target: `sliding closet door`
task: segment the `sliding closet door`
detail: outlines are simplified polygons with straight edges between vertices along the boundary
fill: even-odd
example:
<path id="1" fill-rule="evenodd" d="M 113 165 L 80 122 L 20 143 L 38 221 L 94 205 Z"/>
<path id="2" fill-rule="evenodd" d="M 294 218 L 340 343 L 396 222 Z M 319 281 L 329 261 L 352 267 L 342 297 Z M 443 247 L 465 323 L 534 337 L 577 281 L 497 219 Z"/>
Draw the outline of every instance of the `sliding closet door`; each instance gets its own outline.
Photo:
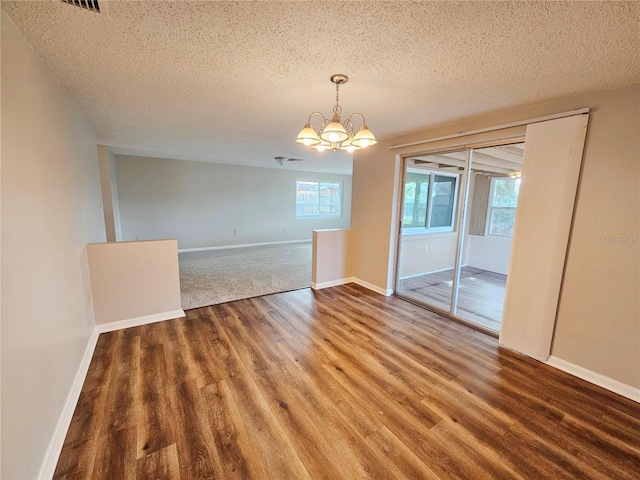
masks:
<path id="1" fill-rule="evenodd" d="M 519 175 L 522 168 L 523 143 L 497 143 L 492 147 L 411 156 L 405 159 L 404 185 L 402 207 L 402 226 L 399 232 L 396 285 L 395 293 L 404 298 L 489 333 L 499 333 L 501 323 L 513 225 L 517 203 L 517 192 L 520 180 L 508 175 Z M 468 207 L 472 184 L 474 193 L 473 208 Z M 489 207 L 491 192 L 495 198 Z"/>
<path id="2" fill-rule="evenodd" d="M 464 245 L 460 271 L 457 284 L 457 307 L 454 314 L 464 320 L 489 329 L 499 334 L 501 327 L 507 278 L 523 163 L 524 143 L 478 148 L 472 150 L 470 192 L 468 196 L 467 219 L 463 237 Z"/>
<path id="3" fill-rule="evenodd" d="M 399 253 L 397 262 L 396 293 L 402 297 L 428 307 L 442 313 L 449 314 L 452 308 L 452 294 L 456 279 L 456 264 L 461 213 L 464 196 L 468 151 L 456 151 L 444 153 L 417 156 L 405 159 L 404 192 L 402 207 L 402 227 L 399 233 Z"/>
<path id="4" fill-rule="evenodd" d="M 546 362 L 549 356 L 555 321 L 582 156 L 588 120 L 588 115 L 584 114 L 533 124 L 527 127 L 522 175 L 507 284 L 500 344 Z"/>

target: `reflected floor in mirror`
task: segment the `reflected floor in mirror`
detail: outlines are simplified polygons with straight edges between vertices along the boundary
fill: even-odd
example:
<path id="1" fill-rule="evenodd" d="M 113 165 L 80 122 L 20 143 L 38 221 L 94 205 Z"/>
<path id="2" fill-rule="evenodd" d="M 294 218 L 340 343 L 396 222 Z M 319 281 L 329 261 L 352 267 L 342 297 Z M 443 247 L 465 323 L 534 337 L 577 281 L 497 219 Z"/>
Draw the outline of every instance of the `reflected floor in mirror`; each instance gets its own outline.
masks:
<path id="1" fill-rule="evenodd" d="M 461 267 L 457 315 L 465 319 L 495 331 L 500 332 L 507 276 L 493 272 L 470 267 Z M 448 310 L 450 305 L 453 279 L 453 269 L 442 271 L 399 280 L 397 293 L 421 303 L 430 304 L 442 309 Z"/>

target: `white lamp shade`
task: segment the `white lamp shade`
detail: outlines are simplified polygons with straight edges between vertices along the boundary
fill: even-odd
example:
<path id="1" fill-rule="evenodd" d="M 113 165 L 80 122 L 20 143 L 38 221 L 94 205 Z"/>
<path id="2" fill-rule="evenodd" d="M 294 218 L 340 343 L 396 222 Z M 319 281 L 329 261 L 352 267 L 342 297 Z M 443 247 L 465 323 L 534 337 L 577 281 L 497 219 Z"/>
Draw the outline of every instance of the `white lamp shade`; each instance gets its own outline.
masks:
<path id="1" fill-rule="evenodd" d="M 366 125 L 362 125 L 364 126 L 360 129 L 351 142 L 351 143 L 357 147 L 364 148 L 368 146 L 374 145 L 378 142 L 373 134 Z"/>
<path id="2" fill-rule="evenodd" d="M 328 141 L 321 140 L 321 142 L 320 143 L 315 145 L 313 148 L 315 148 L 317 151 L 322 152 L 329 148 L 331 148 L 331 143 L 327 142 Z"/>
<path id="3" fill-rule="evenodd" d="M 343 142 L 340 146 L 340 150 L 346 151 L 350 153 L 351 153 L 360 148 L 361 147 L 354 146 L 352 142 L 354 137 L 354 133 L 350 133 L 348 139 Z"/>
<path id="4" fill-rule="evenodd" d="M 338 122 L 333 121 L 325 127 L 320 135 L 320 139 L 324 140 L 330 143 L 341 143 L 349 137 L 344 127 Z"/>
<path id="5" fill-rule="evenodd" d="M 296 142 L 304 144 L 306 146 L 313 146 L 317 145 L 321 143 L 321 139 L 308 122 L 302 130 L 301 130 L 296 139 Z"/>

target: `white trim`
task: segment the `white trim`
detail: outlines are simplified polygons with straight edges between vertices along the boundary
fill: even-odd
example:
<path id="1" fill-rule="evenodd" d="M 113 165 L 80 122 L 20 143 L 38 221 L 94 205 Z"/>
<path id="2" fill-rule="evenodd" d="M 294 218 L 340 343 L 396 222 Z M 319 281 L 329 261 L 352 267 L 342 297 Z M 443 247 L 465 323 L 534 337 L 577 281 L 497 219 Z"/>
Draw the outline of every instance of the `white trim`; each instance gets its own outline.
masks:
<path id="1" fill-rule="evenodd" d="M 546 364 L 582 379 L 632 400 L 640 403 L 640 389 L 628 385 L 567 361 L 551 355 L 545 363 Z"/>
<path id="2" fill-rule="evenodd" d="M 306 239 L 302 240 L 295 240 L 283 241 L 267 242 L 244 244 L 238 244 L 221 246 L 205 247 L 194 248 L 178 249 L 178 253 L 189 252 L 193 252 L 213 250 L 228 249 L 241 248 L 250 247 L 271 245 L 284 244 L 303 243 L 312 242 L 312 239 Z"/>
<path id="3" fill-rule="evenodd" d="M 39 479 L 51 479 L 54 474 L 74 412 L 80 396 L 82 389 L 93 355 L 97 342 L 99 334 L 97 328 L 94 328 L 87 345 L 61 413 L 52 437 L 47 448 L 38 476 Z"/>
<path id="4" fill-rule="evenodd" d="M 437 142 L 438 141 L 452 139 L 500 130 L 542 122 L 550 120 L 585 114 L 590 112 L 590 108 L 586 107 L 570 111 L 529 119 L 491 127 L 457 133 L 418 141 L 395 145 L 388 147 L 388 150 L 394 150 L 412 146 L 420 145 Z"/>
<path id="5" fill-rule="evenodd" d="M 385 289 L 360 279 L 353 277 L 352 279 L 353 283 L 355 283 L 361 286 L 380 294 L 385 296 L 389 296 L 393 294 L 393 289 Z"/>
<path id="6" fill-rule="evenodd" d="M 176 311 L 171 311 L 123 320 L 119 321 L 96 325 L 96 329 L 99 333 L 103 333 L 137 326 L 144 325 L 161 321 L 184 317 L 186 316 L 183 310 L 174 310 Z"/>
<path id="7" fill-rule="evenodd" d="M 352 277 L 349 277 L 331 281 L 319 283 L 312 282 L 310 287 L 314 290 L 318 290 L 335 286 L 342 285 L 355 282 L 355 279 Z"/>
<path id="8" fill-rule="evenodd" d="M 314 282 L 311 283 L 311 289 L 317 290 L 350 283 L 354 283 L 370 290 L 374 292 L 385 296 L 389 296 L 393 294 L 393 289 L 388 289 L 386 290 L 370 283 L 362 280 L 355 277 L 347 277 L 345 278 L 324 282 L 318 284 Z"/>
<path id="9" fill-rule="evenodd" d="M 37 479 L 51 479 L 54 475 L 69 427 L 82 390 L 97 343 L 99 334 L 112 331 L 186 316 L 183 310 L 177 310 L 168 312 L 99 325 L 95 327 L 90 337 L 78 369 L 52 437 L 48 446 Z"/>
<path id="10" fill-rule="evenodd" d="M 432 271 L 421 273 L 400 277 L 399 280 L 403 280 L 412 278 L 420 276 L 434 274 L 434 273 L 438 273 L 450 270 L 454 270 L 454 267 L 448 267 L 450 268 L 445 268 L 433 271 Z M 461 268 L 466 266 L 468 265 L 461 265 Z"/>

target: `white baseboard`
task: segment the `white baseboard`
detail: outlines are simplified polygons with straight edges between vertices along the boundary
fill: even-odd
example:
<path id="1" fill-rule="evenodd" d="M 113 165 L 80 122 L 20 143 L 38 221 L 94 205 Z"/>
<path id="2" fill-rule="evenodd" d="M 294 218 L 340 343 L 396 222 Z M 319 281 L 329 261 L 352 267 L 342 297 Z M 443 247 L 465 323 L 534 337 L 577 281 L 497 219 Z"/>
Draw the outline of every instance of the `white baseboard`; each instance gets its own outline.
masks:
<path id="1" fill-rule="evenodd" d="M 229 249 L 262 246 L 284 244 L 304 243 L 308 243 L 312 242 L 312 239 L 306 239 L 304 240 L 295 240 L 283 241 L 267 242 L 244 244 L 237 244 L 221 246 L 207 247 L 194 248 L 178 249 L 178 253 L 189 252 L 195 252 L 212 250 Z"/>
<path id="2" fill-rule="evenodd" d="M 51 479 L 54 474 L 75 409 L 96 347 L 99 334 L 130 327 L 147 324 L 170 319 L 184 317 L 184 310 L 173 311 L 98 325 L 94 328 L 82 358 L 60 416 L 44 457 L 37 479 Z"/>
<path id="3" fill-rule="evenodd" d="M 123 320 L 119 321 L 96 325 L 96 328 L 99 333 L 103 333 L 148 324 L 171 319 L 185 317 L 185 314 L 183 310 L 177 310 L 166 312 Z"/>
<path id="4" fill-rule="evenodd" d="M 385 296 L 389 296 L 393 294 L 393 289 L 385 289 L 360 279 L 354 277 L 352 279 L 353 283 L 355 283 L 361 286 L 380 294 Z"/>
<path id="5" fill-rule="evenodd" d="M 399 280 L 404 280 L 416 277 L 432 274 L 453 270 L 452 266 L 449 268 L 439 269 L 437 270 L 426 272 L 411 275 L 400 277 Z M 465 265 L 461 266 L 464 267 Z"/>
<path id="6" fill-rule="evenodd" d="M 38 477 L 40 479 L 50 479 L 53 477 L 74 412 L 92 359 L 99 335 L 97 328 L 94 328 L 89 340 L 77 371 L 69 393 L 66 400 L 52 437 L 45 454 Z"/>
<path id="7" fill-rule="evenodd" d="M 623 383 L 574 364 L 554 356 L 550 356 L 546 363 L 551 366 L 577 377 L 625 397 L 640 403 L 640 389 L 632 387 Z"/>
<path id="8" fill-rule="evenodd" d="M 319 283 L 311 282 L 311 288 L 315 290 L 351 283 L 355 283 L 376 293 L 386 296 L 393 294 L 393 290 L 391 289 L 386 290 L 382 288 L 362 280 L 355 277 L 348 277 L 344 278 L 331 281 Z"/>
<path id="9" fill-rule="evenodd" d="M 354 282 L 354 277 L 348 277 L 336 280 L 325 282 L 318 283 L 312 282 L 310 287 L 315 290 L 318 290 L 326 288 L 345 284 Z"/>

